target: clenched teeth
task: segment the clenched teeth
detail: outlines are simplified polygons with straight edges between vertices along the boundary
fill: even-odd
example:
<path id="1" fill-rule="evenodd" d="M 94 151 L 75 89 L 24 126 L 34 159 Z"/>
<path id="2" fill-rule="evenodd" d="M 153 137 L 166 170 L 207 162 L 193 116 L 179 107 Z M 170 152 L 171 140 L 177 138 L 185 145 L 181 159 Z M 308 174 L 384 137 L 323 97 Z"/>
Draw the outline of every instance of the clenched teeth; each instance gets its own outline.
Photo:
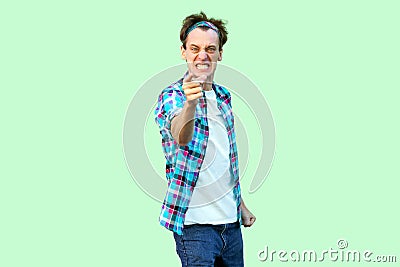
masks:
<path id="1" fill-rule="evenodd" d="M 210 66 L 207 64 L 196 64 L 196 68 L 199 69 L 206 69 Z"/>

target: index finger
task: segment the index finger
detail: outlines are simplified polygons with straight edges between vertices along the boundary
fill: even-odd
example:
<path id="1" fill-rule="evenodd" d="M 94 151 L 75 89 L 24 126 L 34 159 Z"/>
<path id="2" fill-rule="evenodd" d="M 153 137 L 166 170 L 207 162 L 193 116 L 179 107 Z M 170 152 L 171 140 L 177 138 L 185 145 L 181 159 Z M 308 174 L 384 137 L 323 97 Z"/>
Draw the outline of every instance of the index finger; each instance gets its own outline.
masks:
<path id="1" fill-rule="evenodd" d="M 190 72 L 187 73 L 189 74 L 185 76 L 183 80 L 184 83 L 190 82 L 193 76 L 194 75 Z"/>

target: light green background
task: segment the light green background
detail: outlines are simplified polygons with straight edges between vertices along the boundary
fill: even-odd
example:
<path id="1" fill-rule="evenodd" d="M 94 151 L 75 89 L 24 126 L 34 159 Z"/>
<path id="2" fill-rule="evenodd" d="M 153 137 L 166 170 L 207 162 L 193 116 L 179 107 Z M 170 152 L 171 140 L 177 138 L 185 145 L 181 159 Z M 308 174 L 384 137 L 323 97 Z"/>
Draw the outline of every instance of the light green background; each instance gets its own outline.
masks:
<path id="1" fill-rule="evenodd" d="M 242 193 L 248 206 L 257 216 L 257 223 L 251 229 L 243 229 L 246 266 L 291 265 L 287 263 L 257 261 L 257 252 L 267 245 L 273 249 L 335 249 L 338 238 L 345 238 L 349 243 L 349 249 L 371 250 L 376 254 L 397 255 L 400 262 L 398 201 L 400 133 L 398 121 L 399 109 L 399 1 L 318 1 L 246 1 L 239 3 L 228 1 L 143 1 L 137 4 L 132 1 L 3 1 L 0 5 L 1 122 L 0 267 L 51 266 L 179 266 L 171 233 L 158 225 L 159 204 L 141 191 L 130 176 L 124 161 L 122 145 L 122 129 L 125 112 L 135 92 L 149 77 L 170 66 L 180 63 L 178 35 L 181 21 L 186 15 L 203 10 L 209 15 L 228 20 L 229 40 L 225 47 L 223 63 L 241 71 L 260 87 L 272 110 L 276 126 L 276 154 L 272 169 L 265 183 L 255 194 L 248 194 L 246 185 Z M 323 263 L 293 264 L 297 266 L 345 266 L 362 265 L 327 261 Z M 152 145 L 159 146 L 159 138 Z"/>

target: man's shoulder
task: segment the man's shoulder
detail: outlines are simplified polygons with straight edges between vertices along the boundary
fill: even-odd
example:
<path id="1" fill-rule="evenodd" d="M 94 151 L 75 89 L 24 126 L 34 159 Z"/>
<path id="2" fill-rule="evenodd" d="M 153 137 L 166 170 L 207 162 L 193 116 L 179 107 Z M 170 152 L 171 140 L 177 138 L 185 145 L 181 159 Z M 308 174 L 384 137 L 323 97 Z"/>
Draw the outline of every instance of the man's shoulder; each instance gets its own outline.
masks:
<path id="1" fill-rule="evenodd" d="M 181 78 L 181 79 L 175 82 L 174 82 L 166 87 L 162 90 L 161 94 L 170 93 L 170 94 L 175 93 L 181 94 L 183 93 L 182 86 L 183 82 L 183 78 Z"/>

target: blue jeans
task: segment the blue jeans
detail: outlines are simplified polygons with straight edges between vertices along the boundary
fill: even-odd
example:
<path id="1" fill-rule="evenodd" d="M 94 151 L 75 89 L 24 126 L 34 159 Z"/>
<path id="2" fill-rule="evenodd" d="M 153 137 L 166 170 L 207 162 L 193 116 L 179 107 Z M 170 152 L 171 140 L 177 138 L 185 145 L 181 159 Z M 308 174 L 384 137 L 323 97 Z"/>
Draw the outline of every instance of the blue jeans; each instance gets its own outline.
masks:
<path id="1" fill-rule="evenodd" d="M 202 266 L 215 267 L 215 266 L 238 267 L 244 267 L 243 252 L 243 244 L 241 230 L 239 222 L 217 225 L 205 224 L 201 224 L 185 225 L 183 231 L 183 235 L 179 235 L 174 232 L 174 237 L 176 245 L 176 251 L 180 258 L 183 267 Z"/>

